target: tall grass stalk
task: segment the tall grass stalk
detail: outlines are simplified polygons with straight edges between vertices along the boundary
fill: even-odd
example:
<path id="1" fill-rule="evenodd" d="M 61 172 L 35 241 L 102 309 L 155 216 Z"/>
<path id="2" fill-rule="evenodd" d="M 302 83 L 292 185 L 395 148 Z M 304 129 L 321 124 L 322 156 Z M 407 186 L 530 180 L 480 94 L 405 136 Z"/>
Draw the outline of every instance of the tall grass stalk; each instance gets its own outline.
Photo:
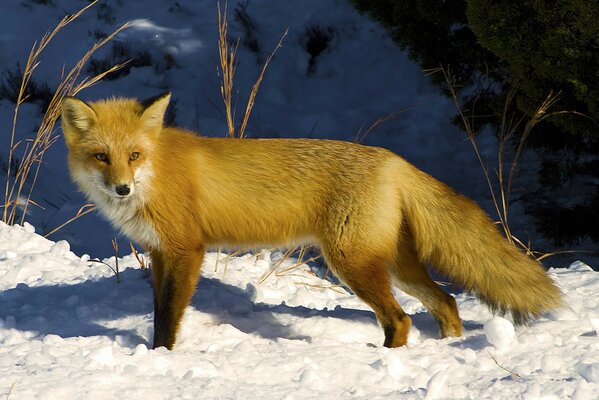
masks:
<path id="1" fill-rule="evenodd" d="M 221 94 L 224 103 L 229 137 L 244 138 L 247 126 L 255 101 L 261 83 L 265 74 L 267 68 L 279 48 L 281 47 L 284 40 L 288 33 L 288 27 L 283 34 L 277 44 L 264 63 L 260 73 L 253 86 L 248 99 L 242 118 L 241 126 L 237 130 L 235 125 L 236 113 L 235 108 L 233 105 L 234 78 L 237 62 L 236 56 L 239 43 L 239 37 L 234 44 L 230 45 L 227 39 L 227 31 L 228 27 L 227 16 L 227 3 L 225 2 L 224 10 L 221 12 L 220 0 L 217 4 L 219 38 L 218 43 L 220 67 L 218 73 L 221 79 Z"/>
<path id="2" fill-rule="evenodd" d="M 88 204 L 83 205 L 73 217 L 56 227 L 49 232 L 44 235 L 45 239 L 46 238 L 53 234 L 65 226 L 87 214 L 95 210 L 96 210 L 96 206 L 92 203 L 88 203 Z"/>
<path id="3" fill-rule="evenodd" d="M 229 137 L 242 139 L 246 136 L 245 132 L 255 101 L 258 92 L 268 66 L 272 60 L 277 50 L 281 47 L 284 40 L 288 33 L 288 29 L 286 29 L 277 44 L 264 63 L 260 73 L 253 86 L 248 98 L 239 129 L 236 128 L 236 110 L 233 104 L 234 83 L 234 79 L 237 63 L 237 51 L 239 43 L 239 37 L 234 44 L 229 44 L 227 37 L 228 26 L 227 17 L 227 2 L 225 2 L 224 8 L 221 12 L 221 1 L 217 2 L 217 17 L 219 37 L 218 38 L 219 60 L 218 74 L 221 80 L 220 88 L 222 97 L 225 107 L 225 115 Z M 237 253 L 231 255 L 227 255 L 225 259 L 225 274 L 227 269 L 229 259 Z M 218 254 L 215 263 L 215 271 L 218 270 L 220 260 Z M 217 254 L 221 253 L 220 246 L 217 250 Z"/>
<path id="4" fill-rule="evenodd" d="M 31 77 L 41 61 L 41 54 L 59 31 L 81 16 L 87 10 L 99 0 L 95 0 L 75 13 L 64 17 L 52 31 L 46 33 L 39 42 L 35 42 L 29 54 L 14 111 L 10 142 L 7 176 L 5 188 L 2 221 L 10 225 L 16 223 L 18 210 L 22 207 L 22 214 L 19 223 L 23 224 L 30 205 L 37 204 L 31 199 L 43 160 L 45 152 L 57 141 L 58 137 L 55 133 L 55 126 L 62 110 L 62 103 L 65 97 L 75 95 L 79 92 L 95 84 L 105 76 L 121 68 L 125 63 L 114 66 L 108 70 L 94 77 L 80 79 L 81 72 L 93 53 L 110 41 L 120 32 L 129 26 L 127 22 L 105 38 L 95 43 L 70 71 L 66 72 L 63 67 L 60 82 L 42 119 L 41 124 L 34 138 L 26 140 L 16 141 L 17 122 L 20 106 L 26 99 L 26 89 Z M 19 147 L 23 148 L 22 157 L 16 165 L 14 172 L 12 166 L 16 159 L 15 154 Z M 26 186 L 28 179 L 32 179 L 28 190 Z"/>
<path id="5" fill-rule="evenodd" d="M 227 16 L 227 3 L 225 3 L 224 10 L 222 14 L 220 0 L 217 4 L 217 12 L 219 36 L 218 43 L 220 67 L 219 74 L 221 78 L 221 93 L 224 103 L 229 137 L 235 137 L 235 111 L 232 104 L 233 94 L 233 81 L 236 65 L 236 56 L 239 42 L 238 38 L 234 46 L 230 46 L 227 40 L 227 31 L 228 27 Z"/>
<path id="6" fill-rule="evenodd" d="M 392 113 L 384 115 L 380 117 L 367 129 L 363 132 L 363 126 L 357 131 L 353 141 L 355 143 L 362 143 L 365 138 L 374 130 L 383 124 L 390 121 L 398 119 L 401 115 L 411 110 L 413 108 L 409 107 Z"/>
<path id="7" fill-rule="evenodd" d="M 531 250 L 531 245 L 523 242 L 513 235 L 509 223 L 510 196 L 518 169 L 518 164 L 526 143 L 535 126 L 546 119 L 552 117 L 565 114 L 573 114 L 589 118 L 581 113 L 570 110 L 550 111 L 560 99 L 560 92 L 550 91 L 542 103 L 538 106 L 530 117 L 523 116 L 515 117 L 515 113 L 511 112 L 517 91 L 517 85 L 513 86 L 507 93 L 502 112 L 500 124 L 498 128 L 497 177 L 498 190 L 495 189 L 487 166 L 483 160 L 477 144 L 477 137 L 478 133 L 473 126 L 472 122 L 475 117 L 474 110 L 465 110 L 461 102 L 461 97 L 454 77 L 448 69 L 440 68 L 432 72 L 440 71 L 443 75 L 448 87 L 449 92 L 455 105 L 483 172 L 502 228 L 506 237 L 509 242 L 526 250 L 527 254 L 538 260 L 557 253 L 545 254 Z M 506 146 L 513 138 L 517 132 L 521 132 L 515 149 L 513 153 L 508 172 L 504 167 L 506 152 Z"/>

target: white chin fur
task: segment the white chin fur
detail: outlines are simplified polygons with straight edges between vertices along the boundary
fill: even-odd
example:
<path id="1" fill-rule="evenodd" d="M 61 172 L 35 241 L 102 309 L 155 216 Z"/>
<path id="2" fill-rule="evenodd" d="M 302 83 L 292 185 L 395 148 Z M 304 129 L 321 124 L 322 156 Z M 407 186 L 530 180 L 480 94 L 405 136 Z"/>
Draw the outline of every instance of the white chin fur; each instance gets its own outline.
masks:
<path id="1" fill-rule="evenodd" d="M 136 170 L 133 183 L 130 185 L 131 191 L 128 196 L 119 196 L 114 189 L 107 188 L 99 171 L 73 171 L 73 178 L 90 200 L 94 202 L 103 215 L 117 228 L 121 230 L 124 234 L 145 247 L 157 248 L 159 244 L 159 238 L 153 226 L 147 221 L 141 218 L 138 210 L 144 205 L 146 198 L 144 190 L 148 185 L 152 172 L 149 166 L 144 165 Z"/>

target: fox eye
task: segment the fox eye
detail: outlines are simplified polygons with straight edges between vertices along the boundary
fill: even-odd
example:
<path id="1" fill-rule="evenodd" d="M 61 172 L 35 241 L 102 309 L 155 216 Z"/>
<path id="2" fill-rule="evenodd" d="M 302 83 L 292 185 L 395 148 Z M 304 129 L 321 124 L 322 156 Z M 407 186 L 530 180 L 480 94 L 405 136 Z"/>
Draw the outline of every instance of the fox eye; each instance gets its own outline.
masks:
<path id="1" fill-rule="evenodd" d="M 132 152 L 130 156 L 130 160 L 133 161 L 137 160 L 139 157 L 139 152 Z"/>
<path id="2" fill-rule="evenodd" d="M 95 158 L 100 161 L 105 162 L 106 162 L 108 158 L 106 154 L 107 153 L 97 153 L 93 155 L 95 156 Z"/>

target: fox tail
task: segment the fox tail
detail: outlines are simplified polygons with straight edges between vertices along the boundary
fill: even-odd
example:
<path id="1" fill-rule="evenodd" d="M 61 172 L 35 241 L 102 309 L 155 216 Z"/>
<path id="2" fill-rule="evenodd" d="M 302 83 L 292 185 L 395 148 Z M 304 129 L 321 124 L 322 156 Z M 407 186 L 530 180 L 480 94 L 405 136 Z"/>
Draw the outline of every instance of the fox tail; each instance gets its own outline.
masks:
<path id="1" fill-rule="evenodd" d="M 472 292 L 495 312 L 511 313 L 515 323 L 525 323 L 549 310 L 556 309 L 564 306 L 561 292 L 541 265 L 516 248 L 503 237 L 483 210 L 472 201 L 454 191 L 449 187 L 410 165 L 405 165 L 401 177 L 405 191 L 403 197 L 406 204 L 406 219 L 413 236 L 417 255 L 420 262 L 429 264 L 440 273 L 455 283 L 463 286 L 468 292 Z"/>

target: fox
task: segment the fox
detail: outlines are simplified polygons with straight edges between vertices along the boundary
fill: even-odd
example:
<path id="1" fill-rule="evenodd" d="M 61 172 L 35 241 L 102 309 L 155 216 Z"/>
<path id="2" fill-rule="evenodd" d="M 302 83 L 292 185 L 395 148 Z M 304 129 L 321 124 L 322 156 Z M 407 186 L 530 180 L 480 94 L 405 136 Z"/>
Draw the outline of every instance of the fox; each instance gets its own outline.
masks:
<path id="1" fill-rule="evenodd" d="M 372 309 L 384 333 L 384 347 L 406 346 L 411 320 L 393 295 L 393 286 L 420 300 L 439 325 L 441 337 L 460 337 L 463 328 L 454 297 L 441 289 L 429 274 L 429 268 L 475 295 L 494 312 L 511 315 L 515 323 L 527 323 L 545 313 L 564 306 L 563 295 L 544 268 L 511 243 L 499 231 L 488 215 L 475 203 L 387 149 L 342 141 L 315 139 L 264 139 L 203 137 L 191 131 L 163 124 L 171 93 L 166 93 L 144 101 L 120 96 L 88 103 L 75 97 L 64 98 L 61 119 L 71 177 L 85 195 L 114 226 L 143 247 L 150 256 L 154 306 L 153 348 L 173 349 L 184 312 L 196 290 L 205 251 L 211 247 L 291 246 L 303 243 L 318 245 L 328 266 L 345 285 Z"/>

